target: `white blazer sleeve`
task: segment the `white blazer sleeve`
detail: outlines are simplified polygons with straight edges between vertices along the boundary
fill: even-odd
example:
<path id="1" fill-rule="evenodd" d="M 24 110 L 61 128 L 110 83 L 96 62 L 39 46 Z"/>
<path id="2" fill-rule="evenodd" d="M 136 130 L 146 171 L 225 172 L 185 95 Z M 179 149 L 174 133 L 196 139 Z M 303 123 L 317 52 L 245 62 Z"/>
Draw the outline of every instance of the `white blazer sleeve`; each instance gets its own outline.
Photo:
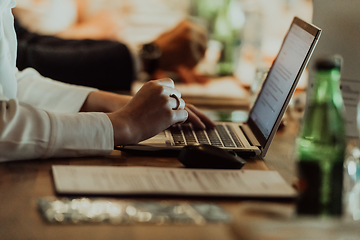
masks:
<path id="1" fill-rule="evenodd" d="M 53 112 L 70 113 L 74 113 L 79 111 L 88 95 L 91 91 L 95 91 L 98 89 L 73 85 L 60 82 L 41 76 L 37 71 L 31 68 L 28 68 L 24 70 L 17 72 L 16 76 L 18 85 L 17 98 L 20 102 L 24 102 L 41 109 Z"/>
<path id="2" fill-rule="evenodd" d="M 104 155 L 108 154 L 112 151 L 114 146 L 113 137 L 113 130 L 111 122 L 105 113 L 77 113 L 90 91 L 95 90 L 89 88 L 72 86 L 72 85 L 59 83 L 52 80 L 41 77 L 35 70 L 28 70 L 28 72 L 18 73 L 19 86 L 18 99 L 8 99 L 2 92 L 2 87 L 0 84 L 0 161 L 19 160 L 56 157 L 90 156 L 95 155 Z"/>

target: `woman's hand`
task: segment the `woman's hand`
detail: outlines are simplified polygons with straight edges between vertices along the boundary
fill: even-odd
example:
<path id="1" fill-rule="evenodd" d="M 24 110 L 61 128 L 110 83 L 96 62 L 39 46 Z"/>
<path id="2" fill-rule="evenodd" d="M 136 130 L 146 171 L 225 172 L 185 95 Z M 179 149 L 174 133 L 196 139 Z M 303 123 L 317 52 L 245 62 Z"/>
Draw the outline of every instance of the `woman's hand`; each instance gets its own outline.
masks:
<path id="1" fill-rule="evenodd" d="M 116 145 L 123 145 L 134 144 L 151 137 L 164 130 L 170 126 L 177 123 L 181 123 L 185 121 L 190 122 L 195 126 L 199 128 L 212 128 L 216 126 L 207 116 L 191 104 L 187 104 L 181 99 L 181 95 L 174 87 L 174 82 L 170 79 L 161 79 L 147 82 L 138 92 L 134 97 L 101 91 L 95 91 L 90 93 L 80 111 L 85 112 L 105 112 L 109 117 L 113 125 L 114 133 L 114 140 Z"/>
<path id="2" fill-rule="evenodd" d="M 215 126 L 216 126 L 214 122 L 202 112 L 193 105 L 191 104 L 186 104 L 185 110 L 187 111 L 189 115 L 188 116 L 187 122 L 190 122 L 196 127 L 204 129 L 209 128 L 215 128 Z"/>
<path id="3" fill-rule="evenodd" d="M 162 80 L 149 81 L 138 91 L 128 104 L 116 112 L 108 113 L 108 115 L 113 125 L 114 131 L 114 141 L 115 145 L 121 145 L 134 144 L 153 136 L 164 130 L 173 124 L 185 122 L 188 117 L 188 113 L 185 109 L 185 102 L 181 99 L 181 95 L 174 87 L 174 82 L 170 79 L 160 79 Z M 175 95 L 177 97 L 171 97 L 171 95 Z"/>

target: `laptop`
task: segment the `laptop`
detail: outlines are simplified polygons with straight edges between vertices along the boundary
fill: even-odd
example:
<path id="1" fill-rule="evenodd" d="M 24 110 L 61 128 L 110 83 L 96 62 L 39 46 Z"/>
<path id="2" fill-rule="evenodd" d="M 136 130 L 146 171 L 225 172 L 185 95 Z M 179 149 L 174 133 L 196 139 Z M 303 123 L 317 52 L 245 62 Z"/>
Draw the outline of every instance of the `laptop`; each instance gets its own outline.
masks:
<path id="1" fill-rule="evenodd" d="M 264 157 L 278 128 L 290 100 L 296 88 L 298 82 L 309 60 L 321 34 L 321 29 L 295 16 L 284 39 L 279 52 L 270 69 L 254 104 L 249 113 L 248 119 L 245 123 L 225 122 L 216 122 L 217 126 L 214 130 L 203 130 L 194 128 L 191 124 L 179 124 L 172 126 L 163 132 L 147 140 L 143 141 L 135 145 L 119 146 L 115 149 L 133 151 L 143 151 L 180 150 L 183 146 L 191 144 L 208 144 L 217 146 L 224 149 L 234 151 L 241 156 L 254 156 L 259 155 Z"/>

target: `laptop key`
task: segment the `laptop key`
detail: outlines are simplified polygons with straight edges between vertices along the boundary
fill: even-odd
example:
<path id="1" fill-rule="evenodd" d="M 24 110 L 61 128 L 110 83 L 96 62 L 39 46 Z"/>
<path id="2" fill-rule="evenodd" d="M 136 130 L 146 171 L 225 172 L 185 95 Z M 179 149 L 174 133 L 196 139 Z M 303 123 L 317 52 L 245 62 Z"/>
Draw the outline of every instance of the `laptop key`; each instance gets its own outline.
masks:
<path id="1" fill-rule="evenodd" d="M 193 132 L 192 131 L 191 127 L 188 125 L 183 125 L 182 128 L 187 145 L 188 144 L 193 145 L 197 143 L 197 141 Z"/>
<path id="2" fill-rule="evenodd" d="M 218 136 L 214 130 L 211 130 L 207 131 L 208 136 L 212 146 L 213 145 L 220 147 L 223 147 L 223 145 L 221 141 Z"/>
<path id="3" fill-rule="evenodd" d="M 229 132 L 237 147 L 243 147 L 243 145 L 237 137 L 235 133 L 231 127 L 230 125 L 226 125 L 226 129 L 227 128 Z"/>
<path id="4" fill-rule="evenodd" d="M 198 141 L 201 144 L 208 144 L 210 143 L 207 137 L 205 132 L 203 131 L 205 130 L 199 129 L 195 129 L 194 131 Z"/>
<path id="5" fill-rule="evenodd" d="M 174 125 L 169 128 L 171 130 L 171 134 L 174 142 L 176 146 L 184 146 L 186 145 L 185 142 L 184 138 L 179 125 Z"/>
<path id="6" fill-rule="evenodd" d="M 237 139 L 230 126 L 226 125 L 226 129 L 224 125 L 217 125 L 216 129 L 206 130 L 195 128 L 188 124 L 184 124 L 180 125 L 171 126 L 170 128 L 173 139 L 176 146 L 181 146 L 199 144 L 210 144 L 219 147 L 232 147 L 241 146 L 241 142 Z"/>
<path id="7" fill-rule="evenodd" d="M 227 131 L 223 125 L 217 125 L 216 128 L 221 139 L 222 140 L 225 147 L 235 147 L 235 145 L 232 140 L 232 139 Z"/>

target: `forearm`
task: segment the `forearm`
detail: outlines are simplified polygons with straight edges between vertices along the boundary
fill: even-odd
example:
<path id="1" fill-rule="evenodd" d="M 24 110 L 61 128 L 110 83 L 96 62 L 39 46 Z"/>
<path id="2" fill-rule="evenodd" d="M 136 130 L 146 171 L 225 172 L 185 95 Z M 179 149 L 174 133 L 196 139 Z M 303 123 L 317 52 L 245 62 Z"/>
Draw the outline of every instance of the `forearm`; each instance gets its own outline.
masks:
<path id="1" fill-rule="evenodd" d="M 89 93 L 89 94 L 80 110 L 80 112 L 105 112 L 107 113 L 116 111 L 120 109 L 124 106 L 130 101 L 132 97 L 130 96 L 117 94 L 103 91 L 96 91 Z"/>
<path id="2" fill-rule="evenodd" d="M 20 103 L 13 99 L 8 101 L 4 100 L 0 102 L 0 161 L 20 160 L 56 157 L 73 157 L 103 155 L 109 154 L 113 149 L 114 144 L 113 139 L 113 131 L 111 123 L 106 115 L 102 113 L 72 113 L 66 114 L 62 113 L 58 114 L 44 111 L 24 103 Z M 3 97 L 0 92 L 0 99 Z"/>

